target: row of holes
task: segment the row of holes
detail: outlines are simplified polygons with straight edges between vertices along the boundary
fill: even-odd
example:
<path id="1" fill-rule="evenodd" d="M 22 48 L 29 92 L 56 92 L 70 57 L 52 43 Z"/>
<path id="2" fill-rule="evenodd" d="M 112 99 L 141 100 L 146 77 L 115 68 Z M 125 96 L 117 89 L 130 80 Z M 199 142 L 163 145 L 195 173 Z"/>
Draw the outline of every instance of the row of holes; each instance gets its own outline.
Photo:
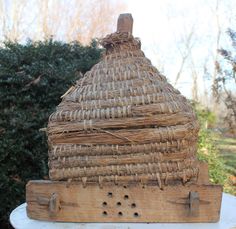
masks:
<path id="1" fill-rule="evenodd" d="M 112 192 L 108 192 L 107 196 L 111 198 L 113 197 L 113 193 Z M 124 199 L 129 199 L 129 196 L 128 195 L 124 195 Z"/>
<path id="2" fill-rule="evenodd" d="M 136 206 L 135 202 L 134 204 L 133 202 L 131 205 L 132 208 L 135 208 Z M 103 202 L 103 204 L 102 204 L 104 207 L 107 206 L 107 202 Z M 121 202 L 116 202 L 118 203 L 115 205 L 120 206 L 122 205 Z"/>
<path id="3" fill-rule="evenodd" d="M 112 192 L 108 192 L 107 196 L 111 198 L 113 197 L 113 193 Z M 120 212 L 118 212 L 118 216 L 120 217 L 124 215 L 123 214 L 120 210 Z M 133 202 L 131 205 L 131 208 L 135 208 L 136 206 L 135 202 L 134 204 Z M 136 211 L 133 215 L 134 217 L 138 217 L 139 215 Z M 124 195 L 124 199 L 126 200 L 130 198 L 129 197 L 128 195 Z M 108 215 L 107 211 L 103 211 L 103 215 L 106 216 Z M 120 206 L 122 205 L 121 202 L 116 202 L 118 203 L 115 205 Z M 103 202 L 103 206 L 107 206 L 107 202 Z M 122 187 L 126 188 L 128 187 L 124 186 Z"/>
<path id="4" fill-rule="evenodd" d="M 134 217 L 138 217 L 139 215 L 136 211 L 133 215 Z M 118 212 L 118 216 L 120 217 L 124 215 L 123 214 L 122 212 Z M 106 216 L 108 215 L 107 211 L 103 211 L 103 215 Z"/>
<path id="5" fill-rule="evenodd" d="M 126 189 L 127 187 L 128 186 L 124 186 L 122 187 Z M 145 187 L 143 184 L 142 188 L 144 189 Z"/>
<path id="6" fill-rule="evenodd" d="M 143 184 L 142 188 L 145 189 L 145 186 Z M 122 186 L 126 189 L 128 187 L 126 186 Z"/>
<path id="7" fill-rule="evenodd" d="M 145 189 L 145 186 L 143 184 L 142 188 Z M 126 189 L 128 187 L 126 186 L 122 186 Z"/>

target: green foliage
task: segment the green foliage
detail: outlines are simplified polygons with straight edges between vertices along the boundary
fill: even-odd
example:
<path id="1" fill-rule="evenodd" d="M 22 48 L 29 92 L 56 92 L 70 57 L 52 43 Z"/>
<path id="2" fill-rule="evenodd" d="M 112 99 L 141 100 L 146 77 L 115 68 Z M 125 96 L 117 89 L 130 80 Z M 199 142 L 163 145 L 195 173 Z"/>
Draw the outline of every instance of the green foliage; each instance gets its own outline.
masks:
<path id="1" fill-rule="evenodd" d="M 226 167 L 228 172 L 234 176 L 236 176 L 236 139 L 234 138 L 230 138 L 226 137 L 221 134 L 215 134 L 214 137 L 214 141 L 216 144 L 221 154 L 221 156 L 225 161 Z"/>
<path id="2" fill-rule="evenodd" d="M 213 140 L 211 131 L 202 128 L 199 133 L 198 144 L 198 159 L 207 162 L 209 167 L 209 174 L 211 182 L 218 184 L 224 185 L 227 180 L 227 174 L 225 165 L 224 161 L 220 156 L 218 151 L 215 145 Z"/>
<path id="3" fill-rule="evenodd" d="M 25 201 L 25 185 L 28 180 L 46 178 L 48 173 L 47 160 L 47 144 L 45 134 L 39 131 L 39 129 L 45 127 L 49 116 L 55 108 L 60 102 L 60 97 L 78 78 L 81 72 L 83 73 L 90 69 L 100 58 L 101 51 L 94 42 L 89 46 L 83 46 L 78 43 L 67 44 L 58 42 L 51 40 L 41 42 L 29 42 L 25 45 L 10 42 L 6 42 L 4 46 L 0 48 L 0 161 L 1 165 L 0 170 L 0 228 L 4 228 L 8 220 L 9 212 L 19 204 Z"/>
<path id="4" fill-rule="evenodd" d="M 216 135 L 212 130 L 207 128 L 209 126 L 205 124 L 210 120 L 214 121 L 210 124 L 214 124 L 215 120 L 215 115 L 211 112 L 206 109 L 205 109 L 200 106 L 195 104 L 194 108 L 197 114 L 198 119 L 200 123 L 201 128 L 199 132 L 198 145 L 198 149 L 197 153 L 198 159 L 207 163 L 208 163 L 210 180 L 211 182 L 216 184 L 220 184 L 224 187 L 224 191 L 232 194 L 236 194 L 233 186 L 229 178 L 230 176 L 227 164 L 220 154 L 217 146 L 215 142 L 215 135 Z"/>
<path id="5" fill-rule="evenodd" d="M 207 129 L 209 125 L 210 126 L 213 126 L 216 122 L 216 115 L 208 109 L 206 109 L 202 110 L 202 111 L 198 113 L 198 117 L 200 121 L 200 123 L 206 127 Z"/>
<path id="6" fill-rule="evenodd" d="M 216 117 L 215 113 L 212 112 L 209 108 L 205 108 L 198 103 L 191 101 L 193 102 L 191 102 L 194 108 L 196 113 L 201 126 L 203 128 L 213 127 L 215 125 L 216 121 Z"/>
<path id="7" fill-rule="evenodd" d="M 221 157 L 224 159 L 226 167 L 226 171 L 228 172 L 228 179 L 226 184 L 225 185 L 224 191 L 228 192 L 234 195 L 236 195 L 236 186 L 235 188 L 236 182 L 236 139 L 234 138 L 230 138 L 224 136 L 224 135 L 217 133 L 219 134 L 214 134 L 214 141 L 216 145 L 220 152 Z"/>

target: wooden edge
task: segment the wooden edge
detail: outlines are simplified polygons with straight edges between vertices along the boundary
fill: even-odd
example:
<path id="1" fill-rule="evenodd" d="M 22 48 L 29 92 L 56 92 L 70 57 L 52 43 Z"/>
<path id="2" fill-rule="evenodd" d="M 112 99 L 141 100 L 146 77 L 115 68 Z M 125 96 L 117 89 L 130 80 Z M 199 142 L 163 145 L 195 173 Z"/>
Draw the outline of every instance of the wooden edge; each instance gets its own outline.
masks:
<path id="1" fill-rule="evenodd" d="M 197 180 L 197 184 L 201 185 L 202 184 L 210 184 L 209 175 L 208 164 L 206 162 L 198 161 L 199 172 Z"/>
<path id="2" fill-rule="evenodd" d="M 88 185 L 85 189 L 80 182 L 73 182 L 69 183 L 65 181 L 34 180 L 36 181 L 29 181 L 26 188 L 27 214 L 29 218 L 43 220 L 65 222 L 173 222 L 217 222 L 220 217 L 220 212 L 222 196 L 222 186 L 211 184 L 195 184 L 168 186 L 163 190 L 154 185 L 148 185 L 144 187 L 140 184 L 126 185 L 128 186 L 105 184 L 102 189 L 95 183 Z M 126 201 L 125 196 L 129 196 Z M 121 206 L 117 205 L 121 202 Z M 135 208 L 131 208 L 134 204 Z"/>

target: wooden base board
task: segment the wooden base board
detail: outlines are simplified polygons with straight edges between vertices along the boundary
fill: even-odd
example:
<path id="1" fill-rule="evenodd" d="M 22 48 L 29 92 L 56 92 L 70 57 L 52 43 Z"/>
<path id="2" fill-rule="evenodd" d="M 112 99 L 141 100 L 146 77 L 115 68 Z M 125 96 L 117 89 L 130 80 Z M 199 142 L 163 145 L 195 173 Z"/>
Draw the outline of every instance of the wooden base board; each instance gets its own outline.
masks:
<path id="1" fill-rule="evenodd" d="M 30 181 L 27 185 L 26 191 L 27 209 L 27 213 L 30 218 L 34 219 L 52 221 L 77 222 L 216 222 L 219 220 L 222 194 L 222 187 L 218 185 L 203 184 L 167 186 L 164 190 L 160 190 L 158 186 L 150 185 L 143 186 L 141 185 L 132 185 L 128 186 L 118 185 L 105 185 L 101 188 L 96 184 L 90 184 L 85 188 L 79 183 L 72 182 L 68 186 L 68 182 L 39 181 Z"/>

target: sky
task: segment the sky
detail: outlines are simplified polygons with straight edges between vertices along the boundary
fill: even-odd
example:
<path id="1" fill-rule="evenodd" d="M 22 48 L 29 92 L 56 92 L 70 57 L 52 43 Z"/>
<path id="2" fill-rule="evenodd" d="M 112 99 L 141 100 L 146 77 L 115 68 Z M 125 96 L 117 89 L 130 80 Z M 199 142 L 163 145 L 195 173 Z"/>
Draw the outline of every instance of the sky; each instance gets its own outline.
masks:
<path id="1" fill-rule="evenodd" d="M 235 28 L 236 22 L 236 0 L 218 0 L 218 10 L 216 10 L 216 0 L 132 0 L 127 0 L 127 11 L 132 14 L 134 21 L 133 34 L 141 39 L 142 44 L 142 48 L 146 55 L 158 69 L 164 73 L 172 84 L 175 82 L 176 75 L 180 67 L 182 58 L 182 54 L 185 50 L 184 41 L 191 31 L 193 31 L 192 40 L 192 57 L 199 76 L 198 82 L 201 93 L 204 87 L 210 91 L 210 82 L 204 85 L 202 77 L 203 73 L 203 66 L 206 62 L 210 72 L 213 70 L 213 60 L 215 55 L 217 31 L 217 24 L 216 15 L 219 14 L 219 22 L 221 30 L 220 43 L 220 47 L 230 47 L 229 40 L 226 34 L 227 28 Z M 191 98 L 191 92 L 192 78 L 189 63 L 184 64 L 184 70 L 176 86 L 186 97 Z"/>
<path id="2" fill-rule="evenodd" d="M 230 43 L 226 32 L 228 28 L 236 29 L 236 0 L 106 0 L 113 3 L 124 3 L 127 12 L 122 11 L 119 13 L 131 13 L 134 19 L 133 35 L 140 38 L 142 43 L 142 49 L 155 66 L 167 77 L 169 81 L 187 97 L 191 98 L 193 79 L 193 69 L 195 70 L 194 74 L 198 76 L 197 82 L 199 90 L 199 94 L 203 95 L 205 91 L 211 91 L 211 79 L 205 80 L 203 71 L 205 65 L 210 75 L 214 70 L 214 61 L 216 53 L 216 45 L 218 29 L 217 24 L 217 15 L 219 20 L 219 26 L 221 31 L 219 43 L 219 47 L 230 48 Z M 90 12 L 96 12 L 95 8 L 98 4 L 95 0 L 84 0 L 85 4 L 81 7 L 78 0 L 51 0 L 49 5 L 50 8 L 49 15 L 52 16 L 56 12 L 55 7 L 50 4 L 57 1 L 64 4 L 62 7 L 64 10 L 61 16 L 60 20 L 53 21 L 54 30 L 57 34 L 54 37 L 61 40 L 65 37 L 65 28 L 70 28 L 65 19 L 77 5 L 79 12 L 88 12 L 90 17 Z M 38 10 L 39 6 L 39 1 L 33 0 L 3 0 L 5 7 L 2 12 L 7 13 L 12 5 L 18 7 L 23 6 L 23 2 L 27 3 L 23 13 L 24 17 L 21 21 L 23 25 L 23 31 L 31 32 L 32 38 L 42 35 L 42 31 L 37 24 L 40 18 L 37 14 L 42 12 Z M 180 68 L 183 56 L 186 52 L 186 40 L 191 35 L 190 43 L 191 51 L 183 66 L 183 70 L 177 83 L 175 84 L 177 74 Z M 11 26 L 15 20 L 13 15 L 9 11 L 9 17 L 6 22 L 7 26 Z M 116 21 L 119 15 L 117 13 L 112 20 L 108 19 L 111 24 L 116 25 Z M 89 35 L 89 28 L 85 28 L 85 29 Z M 3 38 L 0 28 L 0 38 Z M 116 30 L 115 26 L 113 31 L 108 31 L 108 33 Z M 92 5 L 93 1 L 97 4 Z M 1 0 L 0 2 L 0 10 L 1 8 Z M 218 1 L 218 8 L 216 7 Z"/>

